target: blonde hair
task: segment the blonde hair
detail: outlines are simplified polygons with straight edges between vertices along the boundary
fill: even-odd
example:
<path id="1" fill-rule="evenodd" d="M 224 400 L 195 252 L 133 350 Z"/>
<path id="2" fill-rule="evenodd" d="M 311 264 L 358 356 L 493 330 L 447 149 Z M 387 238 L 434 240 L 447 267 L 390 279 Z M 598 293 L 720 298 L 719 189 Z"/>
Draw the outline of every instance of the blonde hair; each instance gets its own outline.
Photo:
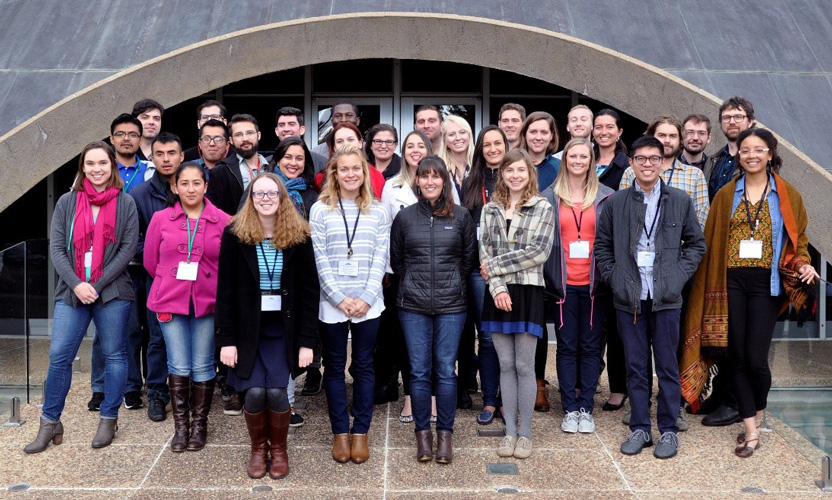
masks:
<path id="1" fill-rule="evenodd" d="M 600 183 L 595 168 L 596 163 L 594 151 L 592 145 L 588 139 L 584 138 L 576 138 L 570 140 L 566 145 L 563 151 L 562 163 L 553 186 L 554 193 L 563 201 L 566 206 L 573 207 L 571 199 L 571 192 L 568 180 L 568 171 L 567 167 L 569 151 L 576 146 L 583 145 L 589 149 L 590 161 L 589 167 L 586 174 L 583 188 L 584 196 L 581 208 L 583 211 L 594 203 L 598 193 Z"/>
<path id="2" fill-rule="evenodd" d="M 359 209 L 362 213 L 366 214 L 374 199 L 372 188 L 368 163 L 361 148 L 350 144 L 346 144 L 339 147 L 332 155 L 326 167 L 326 172 L 321 193 L 318 200 L 328 205 L 333 209 L 337 208 L 340 197 L 340 187 L 337 180 L 337 165 L 340 158 L 347 156 L 354 155 L 359 158 L 362 168 L 362 172 L 364 177 L 357 197 L 355 201 Z"/>
<path id="3" fill-rule="evenodd" d="M 243 244 L 254 245 L 264 240 L 264 230 L 253 202 L 252 193 L 254 185 L 263 178 L 271 179 L 277 185 L 279 206 L 274 220 L 272 243 L 275 248 L 284 249 L 304 242 L 310 237 L 310 227 L 306 220 L 300 215 L 289 197 L 283 181 L 275 174 L 270 172 L 262 172 L 249 185 L 245 194 L 245 203 L 238 213 L 231 220 L 232 231 Z"/>
<path id="4" fill-rule="evenodd" d="M 423 142 L 427 151 L 426 156 L 433 154 L 432 148 L 432 144 L 428 137 L 422 132 L 418 130 L 413 130 L 405 136 L 405 138 L 402 144 L 402 163 L 401 168 L 398 174 L 389 181 L 395 186 L 401 186 L 406 185 L 413 188 L 415 181 L 415 177 L 414 173 L 410 171 L 410 168 L 407 162 L 406 154 L 405 150 L 407 143 L 411 136 L 415 135 Z"/>
<path id="5" fill-rule="evenodd" d="M 518 207 L 524 204 L 533 197 L 539 195 L 538 178 L 537 169 L 533 164 L 532 158 L 527 151 L 519 148 L 515 148 L 506 153 L 499 167 L 499 171 L 494 194 L 491 200 L 507 208 L 510 203 L 510 196 L 508 187 L 503 178 L 503 172 L 508 166 L 520 161 L 526 162 L 529 173 L 529 182 L 521 196 L 517 205 Z"/>
<path id="6" fill-rule="evenodd" d="M 471 166 L 473 161 L 474 147 L 474 142 L 473 133 L 469 123 L 463 118 L 456 115 L 448 115 L 445 119 L 442 125 L 443 146 L 439 156 L 447 166 L 449 172 L 453 178 L 457 173 L 460 179 L 464 177 L 466 173 L 465 168 Z M 447 128 L 447 123 L 453 123 L 463 130 L 467 132 L 469 138 L 465 165 L 456 165 L 453 160 L 453 155 L 450 149 L 450 144 L 444 138 Z"/>

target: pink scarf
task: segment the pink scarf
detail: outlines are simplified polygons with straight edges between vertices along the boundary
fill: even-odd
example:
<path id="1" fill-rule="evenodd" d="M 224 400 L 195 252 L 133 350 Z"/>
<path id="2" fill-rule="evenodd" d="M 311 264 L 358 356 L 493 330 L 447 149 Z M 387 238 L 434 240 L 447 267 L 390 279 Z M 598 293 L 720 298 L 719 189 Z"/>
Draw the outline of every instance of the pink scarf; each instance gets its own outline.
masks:
<path id="1" fill-rule="evenodd" d="M 115 243 L 115 229 L 117 206 L 116 198 L 121 190 L 112 187 L 108 188 L 101 192 L 97 192 L 89 180 L 84 178 L 84 190 L 77 192 L 75 217 L 73 223 L 73 239 L 75 267 L 76 274 L 81 280 L 86 281 L 86 275 L 84 263 L 84 255 L 92 246 L 92 262 L 89 282 L 94 283 L 100 278 L 103 272 L 103 259 L 106 245 L 110 242 Z M 91 205 L 99 206 L 100 210 L 95 223 L 93 219 Z"/>

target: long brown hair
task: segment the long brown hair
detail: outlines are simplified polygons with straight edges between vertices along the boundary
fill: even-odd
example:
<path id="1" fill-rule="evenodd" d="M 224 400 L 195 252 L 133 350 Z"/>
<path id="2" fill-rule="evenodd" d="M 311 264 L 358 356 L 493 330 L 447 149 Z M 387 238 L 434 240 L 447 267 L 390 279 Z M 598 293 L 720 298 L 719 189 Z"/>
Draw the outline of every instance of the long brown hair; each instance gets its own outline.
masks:
<path id="1" fill-rule="evenodd" d="M 452 191 L 455 188 L 447 168 L 441 157 L 434 155 L 428 155 L 419 161 L 416 176 L 414 191 L 418 200 L 426 200 L 418 185 L 418 179 L 430 173 L 436 173 L 443 180 L 443 187 L 440 195 L 436 202 L 432 207 L 432 215 L 439 217 L 448 217 L 453 218 L 454 210 L 454 203 Z"/>
<path id="2" fill-rule="evenodd" d="M 520 148 L 528 151 L 529 149 L 526 139 L 526 135 L 531 125 L 536 122 L 541 120 L 546 122 L 552 135 L 550 142 L 547 146 L 545 153 L 547 155 L 552 154 L 556 149 L 559 144 L 559 139 L 558 128 L 555 119 L 550 113 L 542 111 L 537 111 L 528 115 L 521 130 L 520 137 Z"/>
<path id="3" fill-rule="evenodd" d="M 252 193 L 254 185 L 262 178 L 268 178 L 277 184 L 279 204 L 274 223 L 272 243 L 276 249 L 284 249 L 305 242 L 309 237 L 311 233 L 309 225 L 296 210 L 281 179 L 276 174 L 269 172 L 262 172 L 249 185 L 245 194 L 245 203 L 238 213 L 232 218 L 231 224 L 233 232 L 242 243 L 249 245 L 259 244 L 264 238 L 264 231 L 253 202 Z"/>
<path id="4" fill-rule="evenodd" d="M 532 159 L 528 152 L 519 148 L 515 148 L 506 153 L 499 167 L 499 173 L 494 193 L 491 200 L 507 208 L 510 203 L 510 199 L 509 190 L 503 178 L 503 173 L 508 166 L 519 161 L 525 162 L 529 172 L 529 182 L 524 191 L 516 207 L 521 206 L 533 197 L 539 195 L 538 178 L 537 170 L 533 163 Z"/>
<path id="5" fill-rule="evenodd" d="M 85 175 L 84 170 L 84 165 L 86 154 L 90 151 L 96 149 L 102 149 L 107 155 L 111 164 L 111 175 L 106 187 L 114 187 L 118 189 L 122 189 L 124 184 L 119 172 L 117 163 L 113 149 L 106 143 L 102 141 L 94 141 L 85 146 L 79 157 L 78 170 L 76 177 L 71 189 L 75 191 L 83 191 Z"/>
<path id="6" fill-rule="evenodd" d="M 355 201 L 359 209 L 362 213 L 366 213 L 373 201 L 373 194 L 369 170 L 369 166 L 362 150 L 358 146 L 346 144 L 335 150 L 327 164 L 325 178 L 319 199 L 322 202 L 328 205 L 332 209 L 337 208 L 340 195 L 340 187 L 337 180 L 337 166 L 338 160 L 342 157 L 352 155 L 356 155 L 360 160 L 364 177 L 359 193 Z"/>

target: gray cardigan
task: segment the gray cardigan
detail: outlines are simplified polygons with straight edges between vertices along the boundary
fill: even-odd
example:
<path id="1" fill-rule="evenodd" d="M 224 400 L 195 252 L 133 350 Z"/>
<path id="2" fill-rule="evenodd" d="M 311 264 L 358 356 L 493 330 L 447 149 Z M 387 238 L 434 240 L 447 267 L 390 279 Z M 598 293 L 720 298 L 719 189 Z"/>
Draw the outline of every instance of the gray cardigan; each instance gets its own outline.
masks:
<path id="1" fill-rule="evenodd" d="M 116 244 L 108 243 L 105 250 L 103 261 L 103 272 L 98 281 L 92 284 L 104 304 L 115 299 L 135 300 L 132 284 L 126 267 L 135 254 L 138 241 L 138 220 L 136 206 L 132 197 L 120 191 L 117 198 L 116 231 Z M 71 191 L 61 196 L 56 205 L 53 215 L 50 234 L 50 252 L 53 264 L 59 276 L 55 292 L 55 300 L 62 300 L 76 308 L 80 303 L 73 290 L 79 284 L 83 282 L 75 273 L 74 264 L 74 248 L 69 239 L 75 213 L 77 192 Z"/>

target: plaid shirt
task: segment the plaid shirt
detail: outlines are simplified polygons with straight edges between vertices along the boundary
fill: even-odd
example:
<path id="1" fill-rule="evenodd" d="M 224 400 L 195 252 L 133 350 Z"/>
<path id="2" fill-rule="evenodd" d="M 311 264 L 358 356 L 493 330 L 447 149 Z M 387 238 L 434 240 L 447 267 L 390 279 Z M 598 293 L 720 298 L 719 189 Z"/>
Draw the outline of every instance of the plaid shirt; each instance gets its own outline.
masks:
<path id="1" fill-rule="evenodd" d="M 481 217 L 480 261 L 485 260 L 487 271 L 490 276 L 489 287 L 492 297 L 507 291 L 507 283 L 537 286 L 545 286 L 543 270 L 543 266 L 550 253 L 553 244 L 554 230 L 554 220 L 553 209 L 547 200 L 536 195 L 514 211 L 510 226 L 507 231 L 504 207 L 492 201 L 484 207 Z"/>
<path id="2" fill-rule="evenodd" d="M 668 185 L 686 192 L 692 199 L 699 226 L 704 230 L 709 210 L 708 184 L 703 173 L 700 169 L 683 163 L 676 159 L 672 168 L 661 172 L 660 178 Z M 630 188 L 634 181 L 634 174 L 632 167 L 628 167 L 621 180 L 619 190 Z"/>

